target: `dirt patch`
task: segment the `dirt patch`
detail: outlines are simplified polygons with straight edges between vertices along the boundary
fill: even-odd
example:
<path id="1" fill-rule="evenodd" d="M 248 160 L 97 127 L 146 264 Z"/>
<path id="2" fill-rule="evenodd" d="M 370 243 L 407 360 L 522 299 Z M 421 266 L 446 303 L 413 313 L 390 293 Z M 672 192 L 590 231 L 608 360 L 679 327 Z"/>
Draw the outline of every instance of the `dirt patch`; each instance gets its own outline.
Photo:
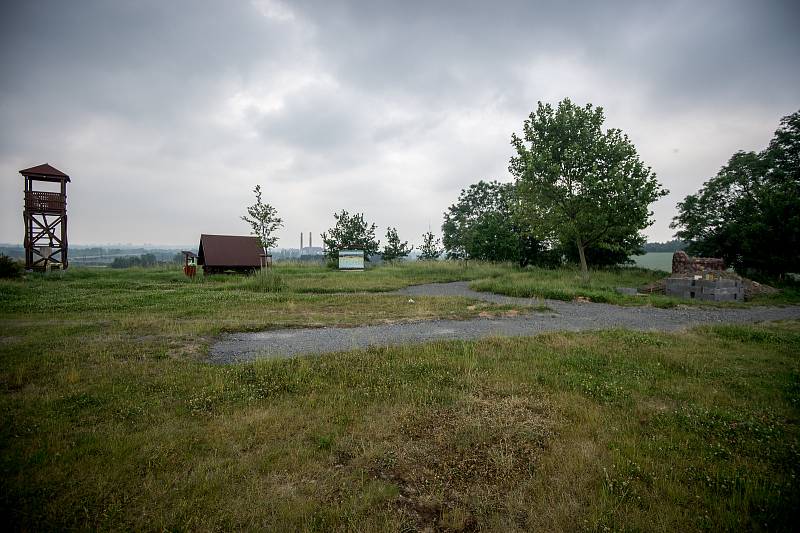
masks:
<path id="1" fill-rule="evenodd" d="M 396 434 L 401 437 L 368 469 L 376 479 L 387 481 L 397 486 L 399 494 L 394 502 L 395 506 L 421 530 L 469 531 L 480 528 L 481 515 L 503 508 L 509 495 L 523 481 L 533 477 L 552 431 L 551 410 L 545 403 L 527 396 L 505 396 L 483 394 L 466 398 L 456 405 L 419 414 L 411 413 L 400 418 Z"/>
<path id="2" fill-rule="evenodd" d="M 483 309 L 476 315 L 480 318 L 512 317 L 519 316 L 521 313 L 519 309 L 510 309 L 502 311 L 492 309 L 492 305 L 481 304 L 483 305 L 471 305 L 466 308 L 469 310 L 474 311 L 479 309 Z"/>
<path id="3" fill-rule="evenodd" d="M 184 359 L 201 360 L 207 356 L 207 349 L 212 339 L 205 337 L 198 337 L 187 341 L 170 342 L 166 355 L 172 359 Z"/>
<path id="4" fill-rule="evenodd" d="M 743 278 L 745 293 L 745 298 L 748 299 L 760 295 L 771 295 L 780 292 L 779 289 L 747 279 Z"/>

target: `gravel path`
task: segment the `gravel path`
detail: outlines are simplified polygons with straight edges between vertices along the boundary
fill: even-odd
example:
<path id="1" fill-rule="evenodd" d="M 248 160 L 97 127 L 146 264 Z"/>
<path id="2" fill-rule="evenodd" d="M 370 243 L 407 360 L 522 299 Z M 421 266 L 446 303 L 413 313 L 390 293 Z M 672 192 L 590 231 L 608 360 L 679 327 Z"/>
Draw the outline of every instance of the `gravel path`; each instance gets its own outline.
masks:
<path id="1" fill-rule="evenodd" d="M 286 357 L 301 354 L 314 354 L 349 350 L 376 345 L 398 345 L 436 340 L 475 339 L 491 336 L 531 336 L 542 332 L 555 330 L 568 331 L 594 330 L 621 327 L 630 329 L 668 331 L 704 324 L 725 323 L 749 323 L 800 318 L 800 306 L 778 307 L 720 308 L 683 307 L 668 309 L 648 307 L 625 307 L 606 304 L 569 302 L 511 297 L 471 290 L 466 282 L 412 286 L 394 293 L 415 296 L 458 296 L 495 303 L 527 306 L 545 304 L 554 311 L 502 318 L 459 320 L 436 320 L 419 322 L 345 328 L 334 327 L 326 328 L 286 329 L 253 333 L 228 334 L 211 347 L 211 362 L 220 364 L 249 361 L 259 358 Z"/>

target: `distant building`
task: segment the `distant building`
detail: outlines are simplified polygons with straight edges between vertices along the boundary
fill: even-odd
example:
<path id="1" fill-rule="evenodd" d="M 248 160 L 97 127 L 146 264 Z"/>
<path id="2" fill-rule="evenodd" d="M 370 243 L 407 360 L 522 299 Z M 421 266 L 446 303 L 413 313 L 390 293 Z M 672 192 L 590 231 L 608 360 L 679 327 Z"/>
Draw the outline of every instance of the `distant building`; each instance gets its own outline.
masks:
<path id="1" fill-rule="evenodd" d="M 305 247 L 300 250 L 300 255 L 301 259 L 306 257 L 315 258 L 315 259 L 323 255 L 324 252 L 322 247 L 318 247 L 308 246 L 310 247 Z"/>
<path id="2" fill-rule="evenodd" d="M 304 235 L 301 231 L 300 236 L 300 241 L 299 256 L 300 260 L 310 260 L 315 261 L 320 260 L 320 256 L 324 255 L 324 250 L 320 247 L 316 247 L 312 245 L 312 232 L 308 232 L 308 245 L 304 247 Z"/>

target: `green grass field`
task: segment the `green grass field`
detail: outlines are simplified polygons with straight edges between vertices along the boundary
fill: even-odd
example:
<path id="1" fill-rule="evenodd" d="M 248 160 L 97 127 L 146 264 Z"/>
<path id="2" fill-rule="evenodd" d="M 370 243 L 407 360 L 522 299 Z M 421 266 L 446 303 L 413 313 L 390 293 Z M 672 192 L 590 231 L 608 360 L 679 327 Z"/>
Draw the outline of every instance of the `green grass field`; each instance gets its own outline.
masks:
<path id="1" fill-rule="evenodd" d="M 632 258 L 635 262 L 637 267 L 654 270 L 670 273 L 672 268 L 672 262 L 673 252 L 649 252 L 639 256 L 635 256 Z"/>
<path id="2" fill-rule="evenodd" d="M 509 280 L 526 282 L 551 275 L 550 287 L 560 287 L 566 272 L 518 272 L 510 266 L 437 263 L 384 267 L 357 274 L 296 266 L 279 267 L 262 279 L 237 277 L 188 280 L 175 270 L 70 270 L 64 275 L 0 282 L 0 459 L 3 521 L 13 530 L 113 529 L 134 530 L 414 531 L 428 528 L 453 531 L 758 530 L 793 530 L 800 505 L 800 323 L 710 327 L 668 334 L 616 330 L 593 333 L 551 333 L 532 338 L 444 342 L 267 361 L 224 367 L 204 362 L 210 341 L 222 331 L 374 323 L 444 317 L 463 318 L 510 309 L 458 298 L 408 298 L 383 292 L 417 282 L 471 280 L 478 285 Z M 622 285 L 658 275 L 635 269 L 592 274 L 598 286 Z"/>

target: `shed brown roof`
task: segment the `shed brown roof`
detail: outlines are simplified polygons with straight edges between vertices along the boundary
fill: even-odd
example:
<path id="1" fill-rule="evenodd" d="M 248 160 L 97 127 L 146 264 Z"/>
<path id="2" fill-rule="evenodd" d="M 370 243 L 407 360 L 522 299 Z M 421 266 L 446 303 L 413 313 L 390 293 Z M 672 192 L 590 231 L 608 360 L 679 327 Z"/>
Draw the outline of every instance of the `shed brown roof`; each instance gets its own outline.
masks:
<path id="1" fill-rule="evenodd" d="M 46 178 L 58 178 L 58 182 L 65 177 L 67 182 L 71 181 L 68 175 L 52 166 L 47 163 L 18 171 L 24 176 L 28 176 Z"/>
<path id="2" fill-rule="evenodd" d="M 250 267 L 255 268 L 261 266 L 261 256 L 264 252 L 257 237 L 247 236 L 215 235 L 202 234 L 198 254 L 198 264 L 213 267 Z"/>

